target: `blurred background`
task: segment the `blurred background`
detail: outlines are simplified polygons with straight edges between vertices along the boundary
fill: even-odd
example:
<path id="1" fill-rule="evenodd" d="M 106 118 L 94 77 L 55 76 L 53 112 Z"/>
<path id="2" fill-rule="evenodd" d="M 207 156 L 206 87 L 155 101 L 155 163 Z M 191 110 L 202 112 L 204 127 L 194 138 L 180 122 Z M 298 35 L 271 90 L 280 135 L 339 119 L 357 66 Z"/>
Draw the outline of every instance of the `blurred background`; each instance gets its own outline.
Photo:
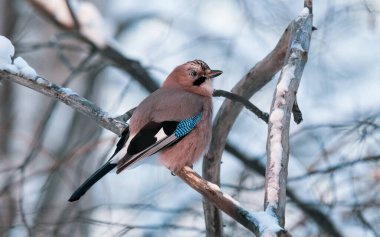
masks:
<path id="1" fill-rule="evenodd" d="M 122 63 L 106 53 L 97 51 L 75 33 L 59 24 L 65 17 L 63 0 L 50 1 L 49 9 L 56 14 L 56 22 L 31 3 L 45 1 L 0 0 L 0 34 L 10 38 L 16 48 L 16 54 L 24 57 L 41 76 L 53 82 L 70 88 L 115 116 L 122 114 L 135 106 L 162 82 L 175 66 L 194 59 L 203 59 L 211 68 L 224 70 L 224 74 L 213 82 L 215 88 L 229 91 L 252 67 L 272 50 L 287 26 L 303 8 L 303 1 L 251 1 L 247 0 L 173 1 L 145 1 L 99 0 L 86 2 L 86 11 L 78 12 L 78 18 L 87 19 L 96 26 L 89 39 L 107 40 L 135 66 L 126 70 Z M 147 164 L 117 175 L 113 172 L 96 185 L 77 203 L 67 203 L 68 197 L 113 151 L 118 136 L 99 127 L 92 121 L 62 104 L 27 88 L 2 80 L 0 91 L 0 236 L 204 236 L 205 230 L 201 196 L 161 166 Z M 293 236 L 380 236 L 380 33 L 379 20 L 380 2 L 375 0 L 315 1 L 313 6 L 314 24 L 319 30 L 313 32 L 309 56 L 298 92 L 298 102 L 305 120 L 299 125 L 291 123 L 288 199 L 286 214 L 286 227 Z M 264 178 L 248 161 L 255 161 L 265 165 L 267 125 L 247 110 L 243 110 L 228 137 L 228 141 L 240 155 L 224 152 L 222 162 L 222 189 L 236 199 L 248 210 L 259 211 L 263 210 Z M 251 102 L 268 113 L 278 76 L 251 98 Z M 225 236 L 250 236 L 250 232 L 224 214 Z M 142 71 L 148 72 L 150 81 L 138 81 L 131 70 L 138 74 Z M 214 98 L 216 112 L 224 99 Z M 201 161 L 193 168 L 201 174 Z"/>

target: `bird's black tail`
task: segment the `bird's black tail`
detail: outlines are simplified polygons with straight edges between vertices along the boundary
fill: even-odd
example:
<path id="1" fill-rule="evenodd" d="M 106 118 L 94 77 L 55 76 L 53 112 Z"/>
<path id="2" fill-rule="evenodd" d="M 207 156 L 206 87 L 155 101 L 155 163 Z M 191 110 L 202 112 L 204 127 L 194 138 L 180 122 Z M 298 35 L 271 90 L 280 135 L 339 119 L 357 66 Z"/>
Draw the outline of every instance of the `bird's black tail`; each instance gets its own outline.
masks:
<path id="1" fill-rule="evenodd" d="M 113 164 L 109 161 L 100 168 L 90 177 L 72 194 L 68 201 L 73 202 L 78 200 L 100 179 L 114 168 L 118 165 L 117 164 Z"/>

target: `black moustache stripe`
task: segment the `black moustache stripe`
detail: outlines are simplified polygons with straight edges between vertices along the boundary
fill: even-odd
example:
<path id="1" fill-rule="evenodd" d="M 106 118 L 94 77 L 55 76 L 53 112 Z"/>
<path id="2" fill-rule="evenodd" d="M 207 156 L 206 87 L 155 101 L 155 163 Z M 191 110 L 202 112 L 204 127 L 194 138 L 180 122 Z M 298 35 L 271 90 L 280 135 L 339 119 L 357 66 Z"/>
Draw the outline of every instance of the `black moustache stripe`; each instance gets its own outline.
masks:
<path id="1" fill-rule="evenodd" d="M 193 84 L 195 86 L 199 86 L 205 82 L 206 81 L 206 77 L 200 77 L 194 81 Z"/>

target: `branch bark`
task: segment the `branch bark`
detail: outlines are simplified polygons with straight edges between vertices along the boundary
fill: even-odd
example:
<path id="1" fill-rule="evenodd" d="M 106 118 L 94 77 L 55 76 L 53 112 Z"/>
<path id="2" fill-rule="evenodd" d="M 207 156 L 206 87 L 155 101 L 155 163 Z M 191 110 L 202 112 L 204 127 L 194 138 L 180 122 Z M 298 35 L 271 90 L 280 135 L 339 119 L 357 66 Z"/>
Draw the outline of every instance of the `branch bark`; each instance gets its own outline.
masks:
<path id="1" fill-rule="evenodd" d="M 214 90 L 213 95 L 213 97 L 224 97 L 232 101 L 238 102 L 242 104 L 245 108 L 249 110 L 253 113 L 259 118 L 261 119 L 266 123 L 268 123 L 269 118 L 269 114 L 262 111 L 248 100 L 243 97 L 233 93 L 227 91 L 221 90 Z"/>
<path id="2" fill-rule="evenodd" d="M 176 174 L 191 187 L 198 192 L 205 198 L 213 204 L 217 208 L 221 210 L 230 216 L 242 225 L 253 232 L 257 236 L 260 234 L 259 229 L 259 221 L 253 219 L 252 215 L 246 210 L 242 208 L 238 202 L 233 199 L 229 195 L 225 194 L 220 190 L 219 186 L 209 182 L 203 179 L 189 167 L 184 167 L 178 172 Z"/>
<path id="3" fill-rule="evenodd" d="M 330 236 L 339 237 L 343 236 L 339 231 L 339 230 L 331 219 L 329 215 L 325 214 L 324 212 L 313 205 L 310 205 L 307 201 L 303 200 L 297 196 L 295 190 L 287 186 L 286 193 L 290 201 L 294 203 L 304 214 L 304 215 L 313 220 L 318 227 Z M 248 168 L 262 176 L 265 176 L 265 166 L 257 159 L 251 159 L 246 156 L 234 147 L 228 143 L 226 145 L 226 151 L 233 155 L 238 159 Z"/>
<path id="4" fill-rule="evenodd" d="M 111 131 L 121 136 L 122 131 L 128 126 L 125 123 L 112 117 L 92 102 L 85 99 L 81 97 L 70 89 L 55 84 L 41 77 L 38 77 L 32 80 L 16 75 L 14 75 L 4 71 L 0 71 L 0 78 L 5 79 L 30 88 L 36 91 L 45 95 L 59 100 L 74 109 L 92 119 L 98 124 L 102 127 Z"/>
<path id="5" fill-rule="evenodd" d="M 310 8 L 306 7 L 302 10 L 301 15 L 296 19 L 292 25 L 292 32 L 285 64 L 283 68 L 275 91 L 272 103 L 268 127 L 267 150 L 267 161 L 265 187 L 265 196 L 264 205 L 265 209 L 273 209 L 279 219 L 280 224 L 283 228 L 285 221 L 286 187 L 287 181 L 287 169 L 289 153 L 289 132 L 291 113 L 295 100 L 296 94 L 307 59 L 312 31 L 312 22 L 311 5 Z"/>
<path id="6" fill-rule="evenodd" d="M 225 100 L 218 112 L 214 121 L 213 128 L 212 138 L 209 149 L 203 160 L 203 177 L 207 180 L 216 184 L 220 185 L 220 171 L 221 157 L 227 140 L 227 136 L 232 126 L 243 107 L 241 104 L 229 100 Z M 285 57 L 287 51 L 290 34 L 290 24 L 284 32 L 274 49 L 264 58 L 253 67 L 234 87 L 231 91 L 233 93 L 248 99 L 270 81 L 276 73 L 280 70 L 284 63 Z M 220 211 L 209 202 L 205 201 L 204 204 L 204 210 L 206 226 L 206 236 L 210 237 L 217 236 L 223 236 L 223 224 Z"/>

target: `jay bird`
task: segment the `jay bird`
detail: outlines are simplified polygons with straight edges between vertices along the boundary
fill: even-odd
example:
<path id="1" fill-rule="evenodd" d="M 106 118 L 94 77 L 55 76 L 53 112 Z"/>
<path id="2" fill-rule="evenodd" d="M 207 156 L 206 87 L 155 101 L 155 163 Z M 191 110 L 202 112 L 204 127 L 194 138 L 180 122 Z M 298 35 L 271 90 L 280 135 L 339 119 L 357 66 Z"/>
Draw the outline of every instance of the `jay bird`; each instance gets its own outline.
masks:
<path id="1" fill-rule="evenodd" d="M 211 138 L 212 102 L 212 96 L 213 90 L 212 79 L 222 74 L 221 70 L 211 70 L 207 64 L 200 60 L 194 60 L 176 67 L 168 76 L 164 82 L 161 88 L 154 92 L 140 103 L 129 120 L 129 127 L 123 133 L 116 146 L 116 150 L 109 160 L 79 187 L 72 195 L 69 200 L 71 202 L 78 200 L 93 185 L 107 173 L 117 167 L 117 174 L 129 167 L 160 151 L 159 161 L 174 173 L 185 166 L 190 166 L 199 159 L 208 146 Z"/>

